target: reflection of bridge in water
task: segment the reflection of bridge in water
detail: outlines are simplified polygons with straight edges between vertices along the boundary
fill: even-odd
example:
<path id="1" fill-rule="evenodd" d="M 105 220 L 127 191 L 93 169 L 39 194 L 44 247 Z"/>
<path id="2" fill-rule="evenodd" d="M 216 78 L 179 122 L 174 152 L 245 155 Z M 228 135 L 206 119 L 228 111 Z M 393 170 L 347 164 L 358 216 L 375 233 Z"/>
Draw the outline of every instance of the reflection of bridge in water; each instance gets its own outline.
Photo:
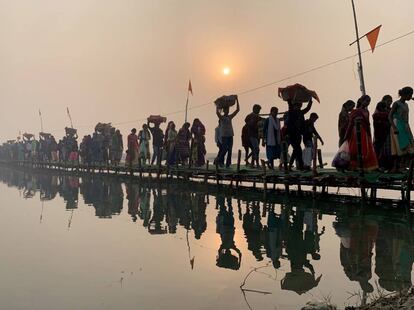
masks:
<path id="1" fill-rule="evenodd" d="M 144 226 L 151 235 L 176 234 L 178 230 L 192 231 L 196 239 L 202 239 L 207 227 L 207 209 L 211 197 L 215 198 L 216 216 L 215 220 L 216 232 L 220 237 L 221 243 L 217 250 L 216 267 L 234 270 L 239 270 L 243 255 L 235 239 L 236 222 L 240 220 L 249 253 L 258 261 L 269 261 L 275 269 L 280 268 L 282 260 L 289 261 L 290 269 L 281 281 L 281 288 L 302 294 L 317 286 L 322 276 L 315 268 L 315 261 L 321 260 L 320 240 L 324 237 L 325 229 L 320 222 L 324 214 L 335 215 L 333 227 L 337 236 L 340 254 L 340 262 L 349 280 L 358 282 L 363 292 L 369 293 L 374 290 L 372 279 L 372 268 L 375 248 L 375 272 L 379 279 L 378 284 L 389 292 L 411 287 L 411 272 L 414 259 L 414 236 L 409 214 L 395 210 L 388 210 L 384 208 L 362 208 L 358 205 L 337 203 L 344 197 L 334 195 L 334 202 L 327 196 L 316 201 L 297 195 L 273 195 L 263 202 L 261 192 L 247 191 L 233 192 L 225 188 L 185 182 L 139 182 L 126 178 L 124 182 L 110 176 L 81 177 L 48 173 L 37 173 L 5 168 L 0 168 L 0 180 L 9 186 L 16 187 L 22 191 L 25 198 L 34 198 L 38 193 L 42 201 L 55 199 L 58 195 L 63 198 L 68 210 L 76 210 L 79 199 L 83 199 L 86 204 L 94 207 L 96 216 L 100 218 L 110 218 L 126 211 L 134 223 Z M 124 200 L 127 204 L 127 210 L 123 210 Z"/>

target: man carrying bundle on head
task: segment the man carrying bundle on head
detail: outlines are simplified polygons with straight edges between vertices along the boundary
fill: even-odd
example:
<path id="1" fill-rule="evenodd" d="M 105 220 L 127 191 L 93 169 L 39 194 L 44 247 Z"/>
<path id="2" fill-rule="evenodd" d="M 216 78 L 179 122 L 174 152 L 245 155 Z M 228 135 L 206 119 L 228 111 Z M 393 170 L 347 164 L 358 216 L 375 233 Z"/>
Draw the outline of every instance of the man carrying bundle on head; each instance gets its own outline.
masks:
<path id="1" fill-rule="evenodd" d="M 224 163 L 224 159 L 227 153 L 227 158 L 225 163 L 227 168 L 231 167 L 231 162 L 233 142 L 234 133 L 232 123 L 232 119 L 239 113 L 240 109 L 238 98 L 235 94 L 231 96 L 224 96 L 220 98 L 215 101 L 216 105 L 216 114 L 220 122 L 219 126 L 219 130 L 221 138 L 221 148 L 217 157 L 217 162 L 221 167 Z M 236 109 L 233 113 L 229 114 L 229 107 L 235 103 L 237 104 Z M 223 113 L 222 115 L 220 111 L 222 109 Z"/>
<path id="2" fill-rule="evenodd" d="M 152 145 L 153 143 L 153 155 L 151 161 L 151 165 L 154 165 L 154 163 L 160 164 L 162 160 L 162 156 L 164 143 L 164 134 L 162 130 L 160 129 L 160 125 L 161 123 L 166 121 L 166 118 L 159 116 L 150 116 L 147 120 L 147 124 L 152 136 L 153 140 Z M 154 123 L 153 127 L 151 127 L 150 123 Z"/>

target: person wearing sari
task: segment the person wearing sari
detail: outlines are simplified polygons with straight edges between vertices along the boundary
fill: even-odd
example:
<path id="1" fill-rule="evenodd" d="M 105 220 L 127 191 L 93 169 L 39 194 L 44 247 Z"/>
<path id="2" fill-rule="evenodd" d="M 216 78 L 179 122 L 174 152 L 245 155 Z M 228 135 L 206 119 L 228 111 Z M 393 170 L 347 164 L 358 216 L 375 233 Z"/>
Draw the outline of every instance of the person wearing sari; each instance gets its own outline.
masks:
<path id="1" fill-rule="evenodd" d="M 342 106 L 342 109 L 339 115 L 338 120 L 338 125 L 339 143 L 339 147 L 342 145 L 345 140 L 345 135 L 348 127 L 349 121 L 349 115 L 351 111 L 355 108 L 355 102 L 351 100 L 347 100 Z"/>
<path id="2" fill-rule="evenodd" d="M 192 160 L 195 166 L 198 167 L 203 166 L 205 163 L 205 156 L 206 152 L 205 141 L 205 135 L 206 131 L 205 127 L 202 123 L 197 117 L 195 120 L 194 118 L 193 124 L 191 128 L 191 133 L 193 137 L 192 142 Z"/>
<path id="3" fill-rule="evenodd" d="M 137 138 L 136 131 L 138 131 L 134 128 L 133 128 L 127 138 L 127 152 L 126 161 L 129 165 L 130 166 L 137 164 L 138 160 L 139 148 L 138 136 Z"/>
<path id="4" fill-rule="evenodd" d="M 166 140 L 167 160 L 167 165 L 171 165 L 175 164 L 176 160 L 176 150 L 177 132 L 175 128 L 175 124 L 174 122 L 170 122 L 166 130 Z"/>
<path id="5" fill-rule="evenodd" d="M 150 158 L 150 153 L 149 142 L 151 138 L 151 135 L 147 124 L 144 124 L 141 131 L 140 131 L 138 135 L 138 139 L 140 144 L 139 149 L 139 157 L 141 161 L 141 162 L 145 166 L 147 159 L 149 164 L 150 163 L 151 157 Z"/>
<path id="6" fill-rule="evenodd" d="M 357 107 L 350 114 L 349 122 L 345 137 L 345 142 L 348 142 L 350 159 L 349 168 L 351 170 L 358 170 L 358 159 L 357 142 L 356 123 L 359 119 L 361 126 L 361 138 L 362 158 L 364 170 L 370 171 L 378 169 L 378 163 L 375 151 L 373 146 L 371 134 L 368 107 L 371 101 L 370 96 L 364 95 L 357 101 Z"/>
<path id="7" fill-rule="evenodd" d="M 398 170 L 406 165 L 405 161 L 408 156 L 414 154 L 414 146 L 413 135 L 409 123 L 409 109 L 407 101 L 412 99 L 413 93 L 413 88 L 409 87 L 405 87 L 399 91 L 400 99 L 393 103 L 389 116 L 389 120 L 392 128 L 391 137 L 391 147 L 392 155 L 396 157 L 394 168 L 393 170 Z"/>
<path id="8" fill-rule="evenodd" d="M 190 123 L 186 122 L 179 131 L 177 137 L 177 146 L 176 144 L 177 152 L 177 160 L 182 164 L 186 164 L 190 156 L 190 147 L 191 133 L 189 129 L 190 127 Z"/>
<path id="9" fill-rule="evenodd" d="M 387 170 L 391 168 L 391 154 L 390 131 L 389 112 L 390 112 L 387 108 L 387 103 L 382 100 L 377 104 L 376 109 L 373 115 L 374 137 L 374 147 L 380 168 L 383 170 Z"/>

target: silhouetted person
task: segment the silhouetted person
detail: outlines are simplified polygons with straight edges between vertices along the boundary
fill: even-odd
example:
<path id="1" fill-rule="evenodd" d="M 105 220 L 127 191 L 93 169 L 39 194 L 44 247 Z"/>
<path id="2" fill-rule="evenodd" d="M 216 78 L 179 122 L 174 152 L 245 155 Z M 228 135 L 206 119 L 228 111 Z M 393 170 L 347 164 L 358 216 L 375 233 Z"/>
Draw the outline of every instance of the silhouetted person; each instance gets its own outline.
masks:
<path id="1" fill-rule="evenodd" d="M 286 131 L 288 143 L 292 146 L 293 150 L 290 160 L 289 165 L 290 170 L 297 159 L 297 168 L 302 171 L 304 167 L 303 161 L 301 143 L 304 126 L 305 118 L 305 114 L 309 112 L 312 106 L 312 99 L 310 99 L 305 109 L 302 109 L 302 103 L 288 101 L 289 109 L 285 117 Z"/>
<path id="2" fill-rule="evenodd" d="M 221 137 L 221 148 L 217 157 L 218 164 L 222 166 L 225 162 L 226 167 L 231 167 L 232 153 L 234 132 L 232 123 L 232 119 L 239 113 L 240 109 L 238 98 L 236 100 L 236 109 L 233 113 L 229 114 L 229 107 L 223 108 L 223 114 L 221 114 L 218 106 L 216 109 L 216 114 L 219 119 L 220 123 L 219 122 L 220 129 L 219 129 Z M 223 159 L 226 157 L 226 160 Z"/>
<path id="3" fill-rule="evenodd" d="M 221 242 L 216 261 L 216 265 L 219 267 L 228 269 L 237 270 L 240 268 L 242 255 L 241 251 L 237 248 L 234 239 L 235 231 L 233 210 L 231 204 L 231 199 L 229 196 L 227 199 L 227 207 L 225 206 L 224 197 L 218 195 L 217 199 L 217 203 L 219 207 L 219 212 L 216 221 L 217 227 L 216 231 L 220 234 Z M 238 254 L 238 258 L 231 253 L 232 249 Z"/>
<path id="4" fill-rule="evenodd" d="M 256 103 L 253 107 L 253 112 L 246 116 L 245 120 L 246 126 L 247 124 L 248 131 L 247 131 L 252 151 L 252 160 L 251 167 L 255 167 L 253 166 L 259 167 L 259 155 L 260 151 L 259 146 L 260 145 L 259 140 L 259 129 L 258 125 L 259 123 L 262 119 L 259 114 L 261 110 L 261 106 L 257 104 Z"/>

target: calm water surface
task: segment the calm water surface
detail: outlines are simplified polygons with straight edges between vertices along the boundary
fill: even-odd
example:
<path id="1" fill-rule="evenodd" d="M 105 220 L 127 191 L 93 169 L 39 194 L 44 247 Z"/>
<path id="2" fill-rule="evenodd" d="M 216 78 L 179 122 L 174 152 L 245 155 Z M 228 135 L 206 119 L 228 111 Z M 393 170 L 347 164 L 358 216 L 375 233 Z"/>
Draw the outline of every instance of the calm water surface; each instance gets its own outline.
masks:
<path id="1" fill-rule="evenodd" d="M 0 303 L 2 309 L 250 309 L 298 309 L 309 300 L 329 298 L 340 307 L 358 304 L 375 296 L 379 290 L 394 291 L 411 285 L 414 256 L 413 231 L 404 212 L 381 210 L 361 210 L 356 206 L 326 201 L 273 196 L 266 204 L 254 194 L 222 192 L 192 184 L 156 184 L 125 182 L 109 177 L 66 177 L 49 174 L 36 174 L 2 168 L 0 172 L 0 249 Z"/>

